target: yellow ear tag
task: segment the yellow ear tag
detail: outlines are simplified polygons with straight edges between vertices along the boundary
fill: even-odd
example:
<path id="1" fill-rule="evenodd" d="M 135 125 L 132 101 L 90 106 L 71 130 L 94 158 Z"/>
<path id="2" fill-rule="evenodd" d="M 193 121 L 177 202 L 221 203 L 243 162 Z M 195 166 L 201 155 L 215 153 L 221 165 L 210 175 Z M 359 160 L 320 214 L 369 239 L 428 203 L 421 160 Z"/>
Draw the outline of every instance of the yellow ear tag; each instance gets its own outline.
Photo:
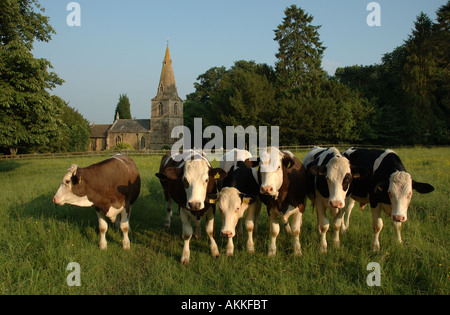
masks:
<path id="1" fill-rule="evenodd" d="M 360 174 L 356 173 L 358 174 L 354 174 L 353 177 L 355 179 L 359 179 L 360 178 Z"/>
<path id="2" fill-rule="evenodd" d="M 220 177 L 220 173 L 216 173 L 215 177 L 214 178 L 215 180 L 220 179 L 221 175 Z"/>
<path id="3" fill-rule="evenodd" d="M 384 190 L 380 187 L 382 186 L 377 186 L 377 188 L 379 191 L 383 191 Z"/>
<path id="4" fill-rule="evenodd" d="M 243 204 L 247 204 L 248 205 L 250 201 L 250 198 L 244 198 L 243 200 Z"/>
<path id="5" fill-rule="evenodd" d="M 214 199 L 210 199 L 209 198 L 208 203 L 213 204 L 217 203 L 216 202 L 216 200 Z"/>

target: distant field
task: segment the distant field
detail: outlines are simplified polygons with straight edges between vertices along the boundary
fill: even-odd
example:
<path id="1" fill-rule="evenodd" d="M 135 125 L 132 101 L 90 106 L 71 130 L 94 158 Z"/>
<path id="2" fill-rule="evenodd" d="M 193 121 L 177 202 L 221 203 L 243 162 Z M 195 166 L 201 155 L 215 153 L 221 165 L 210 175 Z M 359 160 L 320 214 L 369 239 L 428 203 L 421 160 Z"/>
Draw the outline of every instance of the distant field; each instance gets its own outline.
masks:
<path id="1" fill-rule="evenodd" d="M 370 209 L 360 210 L 357 205 L 353 211 L 349 231 L 341 237 L 341 249 L 332 248 L 331 233 L 328 233 L 329 250 L 327 255 L 319 254 L 319 239 L 316 218 L 309 201 L 304 217 L 300 240 L 304 257 L 294 257 L 291 238 L 282 228 L 277 242 L 278 252 L 275 258 L 267 258 L 269 225 L 264 205 L 259 222 L 259 230 L 255 237 L 255 254 L 249 255 L 246 251 L 246 232 L 235 244 L 234 257 L 225 257 L 226 240 L 220 236 L 220 215 L 216 213 L 216 240 L 222 256 L 214 260 L 210 256 L 208 243 L 203 226 L 201 239 L 191 241 L 191 262 L 187 267 L 179 263 L 183 244 L 181 237 L 181 223 L 175 207 L 171 230 L 164 231 L 165 203 L 159 182 L 154 174 L 158 170 L 160 157 L 134 157 L 142 178 L 141 195 L 133 207 L 130 224 L 131 251 L 121 250 L 121 232 L 111 225 L 107 233 L 108 251 L 99 251 L 98 244 L 97 217 L 93 209 L 70 206 L 54 207 L 52 198 L 69 166 L 74 162 L 82 168 L 105 158 L 66 158 L 43 160 L 13 160 L 0 162 L 0 294 L 217 294 L 221 295 L 348 294 L 450 294 L 449 228 L 450 182 L 450 148 L 409 148 L 396 150 L 414 179 L 432 184 L 437 189 L 427 196 L 415 193 L 402 232 L 404 245 L 394 243 L 394 230 L 390 219 L 384 216 L 384 228 L 380 236 L 381 250 L 378 254 L 371 251 L 372 231 Z M 370 287 L 366 284 L 367 266 L 371 261 L 381 264 L 381 287 Z M 81 268 L 81 287 L 69 287 L 65 281 L 70 272 L 65 269 L 70 262 L 78 262 Z M 295 153 L 302 160 L 307 151 Z"/>

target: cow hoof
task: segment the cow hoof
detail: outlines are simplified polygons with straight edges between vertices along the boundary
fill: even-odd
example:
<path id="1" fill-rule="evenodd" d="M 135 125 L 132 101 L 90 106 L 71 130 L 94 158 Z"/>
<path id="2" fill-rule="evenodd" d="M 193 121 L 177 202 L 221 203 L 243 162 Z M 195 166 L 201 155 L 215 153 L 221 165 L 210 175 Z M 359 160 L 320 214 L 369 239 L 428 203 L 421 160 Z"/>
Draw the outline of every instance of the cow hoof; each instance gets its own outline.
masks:
<path id="1" fill-rule="evenodd" d="M 100 243 L 99 245 L 100 249 L 104 251 L 105 250 L 107 250 L 107 246 L 106 242 L 104 243 Z"/>
<path id="2" fill-rule="evenodd" d="M 234 253 L 233 251 L 227 251 L 226 254 L 227 257 L 232 257 Z"/>
<path id="3" fill-rule="evenodd" d="M 320 247 L 320 251 L 319 249 L 320 253 L 321 254 L 327 254 L 327 247 Z"/>
<path id="4" fill-rule="evenodd" d="M 189 263 L 189 258 L 183 258 L 182 257 L 181 262 L 183 265 L 188 265 Z"/>

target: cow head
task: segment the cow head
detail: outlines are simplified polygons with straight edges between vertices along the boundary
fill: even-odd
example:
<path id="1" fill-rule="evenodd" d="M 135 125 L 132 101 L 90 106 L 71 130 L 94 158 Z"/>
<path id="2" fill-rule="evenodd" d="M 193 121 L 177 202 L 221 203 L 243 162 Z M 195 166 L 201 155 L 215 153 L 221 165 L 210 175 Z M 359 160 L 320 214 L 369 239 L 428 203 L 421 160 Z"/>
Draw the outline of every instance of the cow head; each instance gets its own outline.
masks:
<path id="1" fill-rule="evenodd" d="M 58 205 L 69 204 L 84 207 L 89 207 L 93 205 L 93 203 L 89 201 L 87 197 L 84 193 L 84 185 L 83 178 L 81 173 L 78 169 L 77 165 L 73 164 L 68 170 L 58 190 L 53 198 L 53 202 Z"/>
<path id="2" fill-rule="evenodd" d="M 239 192 L 240 191 L 233 187 L 225 187 L 220 192 L 217 199 L 216 204 L 219 208 L 222 220 L 221 232 L 224 237 L 231 238 L 235 236 L 235 229 L 238 222 L 243 216 L 249 205 L 251 198 Z"/>
<path id="3" fill-rule="evenodd" d="M 205 206 L 205 200 L 207 196 L 207 193 L 212 193 L 215 187 L 215 180 L 223 178 L 226 176 L 226 172 L 219 168 L 212 168 L 207 160 L 203 158 L 199 159 L 188 160 L 178 167 L 169 167 L 165 169 L 164 175 L 171 180 L 179 180 L 182 182 L 186 195 L 186 209 L 196 211 L 203 209 Z"/>
<path id="4" fill-rule="evenodd" d="M 392 173 L 389 179 L 389 182 L 376 184 L 375 193 L 378 194 L 386 194 L 385 189 L 387 189 L 387 192 L 391 206 L 391 218 L 396 222 L 403 222 L 407 221 L 407 213 L 412 196 L 413 189 L 420 193 L 424 194 L 432 192 L 435 188 L 431 185 L 426 183 L 422 183 L 414 181 L 409 173 L 402 171 L 397 171 Z"/>
<path id="5" fill-rule="evenodd" d="M 365 175 L 364 170 L 358 169 L 352 166 L 347 158 L 339 154 L 330 159 L 326 166 L 315 165 L 311 167 L 310 171 L 313 176 L 324 176 L 327 182 L 329 195 L 328 202 L 328 206 L 331 208 L 336 208 L 341 209 L 345 207 L 345 200 L 353 178 L 359 178 Z"/>
<path id="6" fill-rule="evenodd" d="M 250 162 L 246 160 L 247 165 L 254 167 L 258 164 L 260 165 L 259 171 L 260 177 L 260 193 L 266 195 L 272 196 L 276 199 L 278 198 L 279 190 L 283 183 L 284 170 L 294 167 L 295 162 L 291 154 L 281 152 L 277 147 L 267 147 L 260 155 L 259 159 L 255 162 Z"/>

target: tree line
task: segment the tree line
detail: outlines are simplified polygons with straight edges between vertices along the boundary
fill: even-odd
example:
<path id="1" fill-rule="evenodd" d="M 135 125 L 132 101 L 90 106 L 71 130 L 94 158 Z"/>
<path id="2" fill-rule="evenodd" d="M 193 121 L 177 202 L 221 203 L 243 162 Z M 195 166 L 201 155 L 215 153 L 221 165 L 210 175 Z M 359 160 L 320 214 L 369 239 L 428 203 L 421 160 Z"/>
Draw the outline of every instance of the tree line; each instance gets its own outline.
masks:
<path id="1" fill-rule="evenodd" d="M 400 46 L 384 55 L 381 64 L 338 68 L 334 76 L 328 76 L 321 66 L 325 45 L 320 41 L 319 26 L 314 25 L 313 17 L 295 5 L 286 8 L 283 22 L 274 30 L 274 39 L 278 44 L 277 61 L 274 66 L 243 60 L 237 61 L 228 69 L 224 67 L 212 67 L 198 77 L 194 85 L 196 91 L 188 95 L 184 105 L 185 125 L 193 130 L 194 117 L 203 117 L 203 125 L 231 126 L 280 126 L 280 145 L 286 145 L 349 142 L 387 145 L 410 144 L 450 144 L 449 121 L 450 117 L 449 90 L 450 1 L 437 10 L 436 23 L 423 13 L 417 17 L 412 32 Z M 32 53 L 34 41 L 48 42 L 55 33 L 37 0 L 1 0 L 0 5 L 0 153 L 56 152 L 83 151 L 88 148 L 90 132 L 89 122 L 63 99 L 50 94 L 51 90 L 65 82 L 55 73 L 49 60 L 35 58 Z M 131 118 L 129 100 L 126 95 L 120 95 L 114 118 Z"/>
<path id="2" fill-rule="evenodd" d="M 450 144 L 449 123 L 449 38 L 450 12 L 448 3 L 437 10 L 437 22 L 433 22 L 428 16 L 422 13 L 418 16 L 411 34 L 405 42 L 393 51 L 384 55 L 380 65 L 358 66 L 338 68 L 334 76 L 328 76 L 320 66 L 325 49 L 318 33 L 320 26 L 313 25 L 313 17 L 294 4 L 286 9 L 284 19 L 274 32 L 279 46 L 274 67 L 245 60 L 237 61 L 228 69 L 224 67 L 212 67 L 198 77 L 194 92 L 188 95 L 184 105 L 185 125 L 193 130 L 193 117 L 203 117 L 203 125 L 216 125 L 223 128 L 230 125 L 254 126 L 275 125 L 280 126 L 280 143 L 284 145 L 349 142 L 356 143 L 391 145 L 424 144 Z"/>

